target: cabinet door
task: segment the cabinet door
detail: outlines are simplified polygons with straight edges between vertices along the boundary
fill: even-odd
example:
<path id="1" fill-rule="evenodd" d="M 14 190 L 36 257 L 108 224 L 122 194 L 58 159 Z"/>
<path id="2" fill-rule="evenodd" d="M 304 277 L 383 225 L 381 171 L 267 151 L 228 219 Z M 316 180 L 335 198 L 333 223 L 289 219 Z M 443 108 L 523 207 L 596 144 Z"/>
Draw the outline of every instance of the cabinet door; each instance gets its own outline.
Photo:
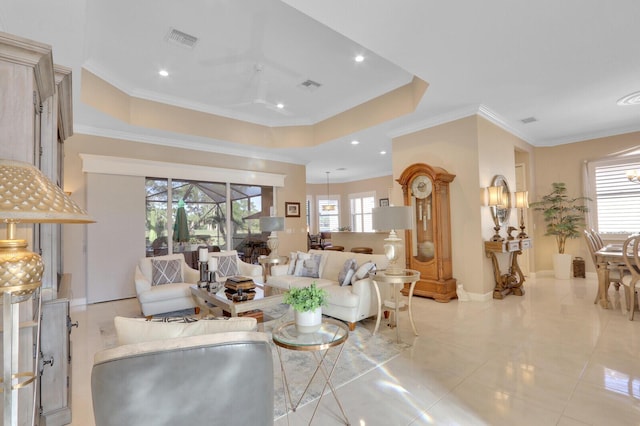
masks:
<path id="1" fill-rule="evenodd" d="M 42 307 L 41 344 L 42 357 L 41 362 L 43 366 L 40 380 L 41 426 L 63 425 L 71 423 L 70 394 L 70 374 L 69 331 L 68 327 L 69 315 L 69 301 L 65 298 L 44 302 Z"/>

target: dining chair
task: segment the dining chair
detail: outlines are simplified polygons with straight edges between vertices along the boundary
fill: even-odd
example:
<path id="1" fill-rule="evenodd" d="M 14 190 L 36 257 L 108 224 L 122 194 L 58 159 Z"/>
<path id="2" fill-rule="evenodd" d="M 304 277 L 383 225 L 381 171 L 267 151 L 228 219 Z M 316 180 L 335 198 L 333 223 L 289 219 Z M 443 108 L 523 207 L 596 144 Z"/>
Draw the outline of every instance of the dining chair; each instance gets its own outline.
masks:
<path id="1" fill-rule="evenodd" d="M 604 247 L 604 242 L 601 236 L 597 231 L 592 228 L 591 228 L 590 232 L 599 247 L 598 249 Z"/>
<path id="2" fill-rule="evenodd" d="M 628 311 L 628 318 L 631 322 L 634 317 L 635 308 L 637 304 L 636 301 L 636 286 L 640 278 L 640 257 L 638 253 L 640 242 L 640 236 L 636 235 L 629 238 L 623 243 L 623 259 L 626 266 L 621 282 L 625 287 L 625 298 Z"/>
<path id="3" fill-rule="evenodd" d="M 604 246 L 600 246 L 597 240 L 594 236 L 591 231 L 585 229 L 583 232 L 592 260 L 597 270 L 599 267 L 596 252 Z M 607 268 L 609 271 L 609 283 L 606 284 L 605 291 L 608 291 L 610 284 L 613 283 L 616 290 L 619 290 L 621 283 L 622 273 L 620 268 L 616 265 L 607 264 Z M 601 299 L 600 290 L 598 290 L 594 303 L 595 305 Z"/>

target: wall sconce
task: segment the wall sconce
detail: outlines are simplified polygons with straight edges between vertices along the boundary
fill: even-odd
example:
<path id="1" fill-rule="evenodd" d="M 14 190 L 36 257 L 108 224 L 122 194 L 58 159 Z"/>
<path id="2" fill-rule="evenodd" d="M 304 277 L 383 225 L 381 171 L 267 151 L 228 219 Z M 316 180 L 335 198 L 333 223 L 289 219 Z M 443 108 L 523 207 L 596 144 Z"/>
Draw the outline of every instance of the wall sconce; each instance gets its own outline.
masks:
<path id="1" fill-rule="evenodd" d="M 278 231 L 284 231 L 284 217 L 260 217 L 260 228 L 262 232 L 270 232 L 270 234 L 267 241 L 267 245 L 270 250 L 269 258 L 278 258 L 278 251 L 279 242 L 276 233 Z"/>
<path id="2" fill-rule="evenodd" d="M 631 182 L 636 183 L 640 183 L 640 170 L 636 169 L 631 169 L 633 170 L 628 170 L 625 172 L 627 179 Z"/>
<path id="3" fill-rule="evenodd" d="M 518 238 L 523 239 L 528 238 L 528 235 L 524 232 L 525 228 L 524 217 L 524 209 L 529 207 L 528 200 L 528 191 L 516 191 L 515 194 L 515 207 L 520 209 L 520 228 L 521 232 L 518 234 Z"/>
<path id="4" fill-rule="evenodd" d="M 494 227 L 495 234 L 492 237 L 490 241 L 504 241 L 504 238 L 500 236 L 499 232 L 501 228 L 499 218 L 496 212 L 498 208 L 500 208 L 505 205 L 503 187 L 501 186 L 491 186 L 487 188 L 487 193 L 488 197 L 487 204 L 492 210 L 492 214 L 495 226 Z"/>

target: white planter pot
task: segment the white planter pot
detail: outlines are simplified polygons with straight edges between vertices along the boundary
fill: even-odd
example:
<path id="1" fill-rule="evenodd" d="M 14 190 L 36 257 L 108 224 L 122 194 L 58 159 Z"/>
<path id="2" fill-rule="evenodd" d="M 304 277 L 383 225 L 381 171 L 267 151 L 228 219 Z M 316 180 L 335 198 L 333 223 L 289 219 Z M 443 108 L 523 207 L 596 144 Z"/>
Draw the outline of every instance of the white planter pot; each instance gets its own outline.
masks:
<path id="1" fill-rule="evenodd" d="M 559 254 L 557 253 L 553 255 L 554 275 L 556 279 L 570 279 L 571 271 L 572 255 L 568 254 Z"/>
<path id="2" fill-rule="evenodd" d="M 301 333 L 311 333 L 316 331 L 320 328 L 322 320 L 322 311 L 321 307 L 313 311 L 301 312 L 295 311 L 295 322 L 297 331 Z"/>

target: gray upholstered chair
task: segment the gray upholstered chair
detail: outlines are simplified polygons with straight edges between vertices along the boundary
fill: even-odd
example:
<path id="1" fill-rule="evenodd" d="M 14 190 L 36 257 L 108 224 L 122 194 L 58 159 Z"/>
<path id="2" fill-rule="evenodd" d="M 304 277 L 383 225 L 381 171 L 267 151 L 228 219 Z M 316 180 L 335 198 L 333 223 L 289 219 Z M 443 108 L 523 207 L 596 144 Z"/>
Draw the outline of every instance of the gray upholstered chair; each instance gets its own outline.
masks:
<path id="1" fill-rule="evenodd" d="M 274 409 L 274 391 L 273 358 L 268 336 L 264 333 L 236 331 L 129 344 L 98 352 L 95 356 L 91 379 L 93 406 L 96 426 L 225 425 L 273 425 Z"/>

